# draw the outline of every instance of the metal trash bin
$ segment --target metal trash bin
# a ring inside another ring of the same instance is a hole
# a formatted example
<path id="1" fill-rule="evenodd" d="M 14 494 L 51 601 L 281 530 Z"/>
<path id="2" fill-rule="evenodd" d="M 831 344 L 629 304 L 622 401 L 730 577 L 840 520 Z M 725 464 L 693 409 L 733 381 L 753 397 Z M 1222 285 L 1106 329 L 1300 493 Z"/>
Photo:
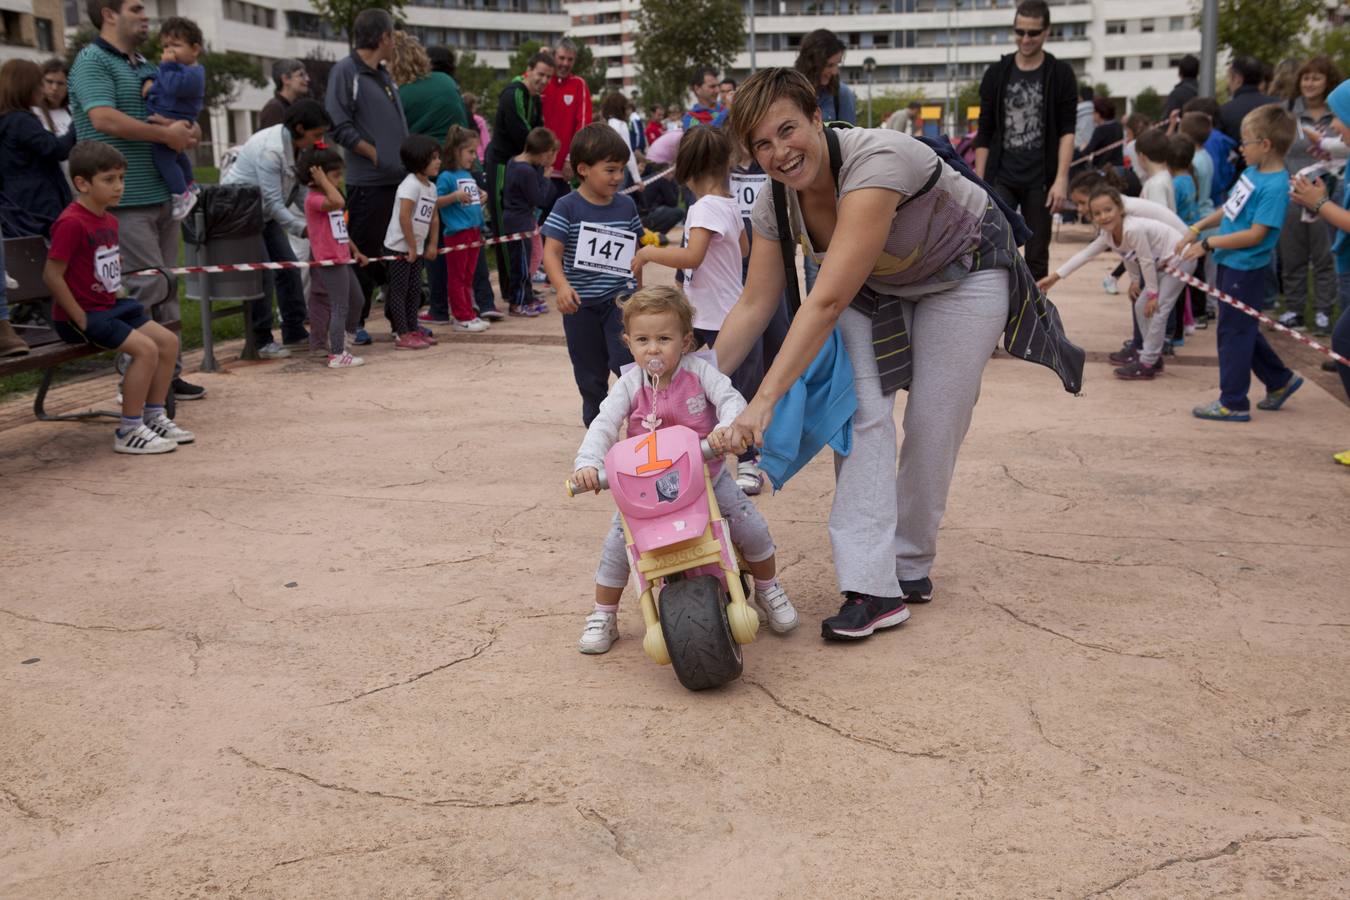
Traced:
<path id="1" fill-rule="evenodd" d="M 192 213 L 182 225 L 186 265 L 193 266 L 262 262 L 267 259 L 262 235 L 264 223 L 260 190 L 256 186 L 242 185 L 204 186 Z M 198 273 L 188 276 L 186 297 L 200 302 L 204 354 L 200 370 L 212 373 L 218 368 L 213 349 L 212 322 L 217 319 L 242 313 L 245 329 L 244 359 L 258 359 L 253 333 L 254 302 L 267 299 L 264 271 L 243 271 L 220 273 Z M 220 308 L 215 305 L 230 303 L 238 305 Z"/>

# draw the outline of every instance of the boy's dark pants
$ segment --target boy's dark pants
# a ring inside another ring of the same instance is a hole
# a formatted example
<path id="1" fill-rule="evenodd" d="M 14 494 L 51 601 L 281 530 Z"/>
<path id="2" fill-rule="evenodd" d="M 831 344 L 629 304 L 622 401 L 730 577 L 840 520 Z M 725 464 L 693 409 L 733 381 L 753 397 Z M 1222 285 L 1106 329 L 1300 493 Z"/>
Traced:
<path id="1" fill-rule="evenodd" d="M 610 373 L 619 376 L 621 366 L 634 362 L 622 339 L 623 330 L 622 313 L 615 302 L 614 297 L 584 302 L 577 311 L 563 316 L 564 331 L 575 380 L 583 401 L 582 422 L 588 427 L 597 414 L 601 403 L 608 394 Z"/>
<path id="2" fill-rule="evenodd" d="M 1252 372 L 1271 391 L 1285 387 L 1293 377 L 1292 371 L 1287 368 L 1261 332 L 1258 320 L 1226 304 L 1221 303 L 1217 331 L 1221 394 L 1220 401 L 1228 409 L 1247 412 L 1250 408 L 1248 395 Z M 1220 265 L 1217 271 L 1218 288 L 1255 309 L 1262 310 L 1267 304 L 1268 268 L 1253 270 L 1239 270 Z"/>
<path id="3" fill-rule="evenodd" d="M 535 302 L 529 274 L 530 240 L 526 239 L 507 242 L 504 246 L 508 263 L 507 283 L 502 294 L 510 306 L 528 306 Z"/>

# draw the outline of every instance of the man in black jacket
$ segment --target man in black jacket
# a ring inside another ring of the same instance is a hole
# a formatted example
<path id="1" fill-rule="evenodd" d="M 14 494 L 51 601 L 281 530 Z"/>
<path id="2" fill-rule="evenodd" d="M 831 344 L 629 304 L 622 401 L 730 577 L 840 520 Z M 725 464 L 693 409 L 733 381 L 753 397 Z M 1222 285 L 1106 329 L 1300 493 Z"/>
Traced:
<path id="1" fill-rule="evenodd" d="M 1199 67 L 1199 60 L 1194 55 L 1188 54 L 1180 59 L 1177 66 L 1179 82 L 1171 91 L 1165 100 L 1163 114 L 1164 121 L 1169 119 L 1173 112 L 1180 114 L 1186 102 L 1199 95 L 1198 81 Z"/>
<path id="2" fill-rule="evenodd" d="M 1231 99 L 1220 107 L 1220 122 L 1214 123 L 1228 136 L 1241 145 L 1241 123 L 1246 114 L 1260 106 L 1281 101 L 1261 92 L 1259 86 L 1265 75 L 1265 64 L 1251 56 L 1238 56 L 1232 60 L 1228 74 L 1228 81 Z"/>
<path id="3" fill-rule="evenodd" d="M 505 168 L 510 160 L 524 151 L 526 137 L 532 129 L 543 125 L 541 95 L 553 72 L 553 57 L 548 50 L 540 50 L 529 59 L 526 71 L 510 81 L 498 99 L 491 140 L 487 149 L 484 167 L 487 181 L 489 206 L 494 230 L 499 236 L 505 233 L 502 227 L 502 194 L 505 184 Z M 497 258 L 500 291 L 506 300 L 508 280 L 506 254 L 502 246 Z"/>
<path id="4" fill-rule="evenodd" d="M 1050 24 L 1050 11 L 1044 0 L 1023 0 L 1016 9 L 1014 31 L 1018 49 L 987 69 L 980 86 L 980 114 L 976 145 L 975 170 L 1012 206 L 1019 209 L 1033 234 L 1025 248 L 1025 258 L 1032 273 L 1038 280 L 1048 273 L 1049 242 L 1052 230 L 1051 217 L 1066 199 L 1069 167 L 1073 155 L 1078 89 L 1073 67 L 1043 50 Z"/>

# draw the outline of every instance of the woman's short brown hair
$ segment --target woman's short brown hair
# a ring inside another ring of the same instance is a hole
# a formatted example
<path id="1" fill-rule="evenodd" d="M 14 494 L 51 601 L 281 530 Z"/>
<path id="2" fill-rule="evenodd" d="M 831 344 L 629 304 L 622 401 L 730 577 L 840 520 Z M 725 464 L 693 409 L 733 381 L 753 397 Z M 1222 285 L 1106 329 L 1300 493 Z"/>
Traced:
<path id="1" fill-rule="evenodd" d="M 1299 68 L 1295 77 L 1293 90 L 1295 96 L 1301 96 L 1301 82 L 1304 75 L 1308 73 L 1318 73 L 1323 74 L 1326 80 L 1326 86 L 1322 97 L 1323 101 L 1330 93 L 1343 79 L 1343 75 L 1332 59 L 1327 56 L 1317 56 L 1309 59 Z"/>
<path id="2" fill-rule="evenodd" d="M 619 301 L 621 305 L 624 330 L 628 332 L 632 318 L 644 315 L 658 315 L 674 313 L 679 320 L 683 334 L 688 335 L 693 333 L 693 309 L 685 295 L 678 287 L 662 285 L 640 288 L 625 300 Z"/>
<path id="3" fill-rule="evenodd" d="M 21 59 L 10 59 L 0 66 L 0 112 L 27 111 L 33 104 L 34 98 L 42 87 L 43 74 L 40 66 L 31 60 Z"/>
<path id="4" fill-rule="evenodd" d="M 600 106 L 601 116 L 606 119 L 625 119 L 628 100 L 621 92 L 613 91 L 603 96 Z"/>
<path id="5" fill-rule="evenodd" d="M 772 67 L 759 70 L 738 87 L 735 100 L 726 125 L 753 157 L 751 145 L 754 130 L 767 115 L 770 107 L 780 99 L 791 100 L 809 120 L 818 110 L 816 90 L 807 77 L 794 68 Z"/>

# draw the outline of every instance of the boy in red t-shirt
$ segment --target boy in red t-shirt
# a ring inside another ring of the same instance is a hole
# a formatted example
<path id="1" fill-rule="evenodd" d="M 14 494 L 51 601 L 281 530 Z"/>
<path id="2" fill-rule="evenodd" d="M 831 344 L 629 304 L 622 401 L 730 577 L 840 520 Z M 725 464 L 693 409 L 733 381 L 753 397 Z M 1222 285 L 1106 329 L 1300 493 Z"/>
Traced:
<path id="1" fill-rule="evenodd" d="M 107 211 L 123 197 L 126 159 L 106 142 L 84 141 L 76 144 L 69 157 L 70 175 L 79 195 L 54 222 L 43 279 L 55 302 L 53 316 L 56 331 L 65 341 L 128 354 L 133 358 L 122 385 L 123 403 L 121 422 L 114 441 L 115 452 L 135 454 L 164 454 L 194 440 L 193 434 L 174 423 L 166 414 L 165 403 L 177 357 L 178 341 L 174 334 L 151 320 L 139 301 L 117 298 L 121 285 L 121 262 L 117 219 Z"/>

